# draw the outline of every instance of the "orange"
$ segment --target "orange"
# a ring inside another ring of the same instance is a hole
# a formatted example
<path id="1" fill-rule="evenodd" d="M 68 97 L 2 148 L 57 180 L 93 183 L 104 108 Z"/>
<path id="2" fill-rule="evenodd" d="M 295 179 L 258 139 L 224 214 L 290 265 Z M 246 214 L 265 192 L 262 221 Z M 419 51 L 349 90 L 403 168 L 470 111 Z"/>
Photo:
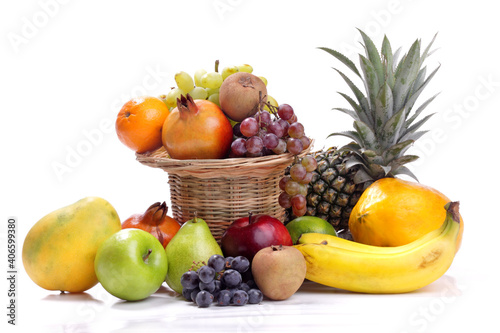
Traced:
<path id="1" fill-rule="evenodd" d="M 154 150 L 162 146 L 162 128 L 166 118 L 169 114 L 169 110 L 163 101 L 155 97 L 146 96 L 132 99 L 124 104 L 117 117 L 115 126 L 118 137 L 123 144 L 138 153 L 142 153 Z"/>
<path id="2" fill-rule="evenodd" d="M 394 178 L 383 178 L 375 182 L 364 191 L 351 213 L 349 221 L 349 227 L 354 240 L 361 243 L 378 246 L 400 246 L 411 242 L 440 227 L 445 220 L 446 215 L 445 204 L 451 201 L 445 195 L 430 187 L 417 183 Z M 460 231 L 457 240 L 457 251 L 461 244 L 464 227 L 462 217 L 460 217 Z"/>

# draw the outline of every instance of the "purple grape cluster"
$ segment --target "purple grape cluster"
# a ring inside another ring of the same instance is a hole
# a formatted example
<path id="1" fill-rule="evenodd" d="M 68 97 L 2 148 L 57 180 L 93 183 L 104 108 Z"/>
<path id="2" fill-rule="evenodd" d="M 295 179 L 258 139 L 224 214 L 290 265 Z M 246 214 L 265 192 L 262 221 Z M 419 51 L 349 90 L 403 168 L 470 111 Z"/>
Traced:
<path id="1" fill-rule="evenodd" d="M 258 111 L 254 116 L 248 117 L 233 126 L 233 131 L 234 139 L 231 146 L 230 157 L 257 157 L 276 154 L 282 154 L 288 152 L 294 155 L 298 155 L 310 146 L 311 141 L 305 134 L 303 125 L 297 121 L 297 116 L 291 106 L 287 104 L 282 104 L 277 107 L 268 104 L 270 111 L 264 110 Z"/>
<path id="2" fill-rule="evenodd" d="M 194 302 L 199 307 L 208 307 L 214 302 L 220 306 L 226 306 L 230 305 L 241 306 L 247 304 L 259 304 L 263 299 L 263 295 L 251 277 L 250 262 L 246 257 L 241 256 L 224 258 L 223 256 L 217 254 L 210 257 L 207 263 L 203 265 L 196 270 L 190 270 L 184 273 L 181 277 L 181 284 L 183 288 L 182 294 L 186 300 Z"/>

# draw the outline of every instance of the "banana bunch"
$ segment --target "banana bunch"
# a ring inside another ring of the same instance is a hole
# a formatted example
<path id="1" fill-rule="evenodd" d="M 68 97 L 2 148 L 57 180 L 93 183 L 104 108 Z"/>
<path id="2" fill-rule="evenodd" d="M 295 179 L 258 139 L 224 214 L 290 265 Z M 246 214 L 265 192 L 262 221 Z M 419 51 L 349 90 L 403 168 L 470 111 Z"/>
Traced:
<path id="1" fill-rule="evenodd" d="M 446 218 L 441 227 L 413 242 L 402 246 L 394 247 L 382 247 L 367 245 L 324 234 L 314 233 L 303 234 L 299 239 L 299 244 L 294 246 L 303 253 L 307 265 L 306 279 L 325 285 L 355 292 L 370 293 L 402 293 L 416 290 L 429 284 L 441 277 L 449 268 L 454 258 L 456 251 L 456 241 L 459 231 L 459 202 L 451 202 L 445 205 L 447 212 Z"/>

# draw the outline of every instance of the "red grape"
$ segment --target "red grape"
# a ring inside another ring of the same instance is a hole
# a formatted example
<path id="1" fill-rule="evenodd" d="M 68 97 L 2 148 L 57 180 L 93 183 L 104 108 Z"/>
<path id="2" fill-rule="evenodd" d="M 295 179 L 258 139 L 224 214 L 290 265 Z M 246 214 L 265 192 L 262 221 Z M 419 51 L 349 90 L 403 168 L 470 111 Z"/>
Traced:
<path id="1" fill-rule="evenodd" d="M 301 187 L 299 183 L 293 180 L 290 180 L 286 183 L 285 188 L 286 193 L 287 193 L 292 196 L 300 193 L 301 189 Z"/>
<path id="2" fill-rule="evenodd" d="M 263 147 L 263 143 L 261 138 L 257 136 L 253 136 L 246 140 L 246 147 L 247 151 L 251 154 L 256 154 L 262 151 Z"/>
<path id="3" fill-rule="evenodd" d="M 269 112 L 264 110 L 265 111 L 260 111 L 255 114 L 254 117 L 260 124 L 260 127 L 265 127 L 269 124 L 271 123 L 271 116 Z"/>
<path id="4" fill-rule="evenodd" d="M 307 155 L 302 158 L 301 163 L 305 168 L 307 172 L 311 172 L 317 169 L 317 162 L 315 158 L 311 155 Z"/>
<path id="5" fill-rule="evenodd" d="M 249 117 L 250 118 L 246 118 L 241 122 L 240 127 L 240 131 L 243 135 L 247 137 L 251 137 L 256 135 L 258 134 L 259 126 L 257 121 L 255 118 Z"/>
<path id="6" fill-rule="evenodd" d="M 296 181 L 300 181 L 305 177 L 307 172 L 305 167 L 301 164 L 295 164 L 291 166 L 289 173 L 292 179 Z"/>
<path id="7" fill-rule="evenodd" d="M 280 138 L 277 147 L 271 150 L 276 154 L 281 154 L 285 153 L 285 152 L 287 148 L 287 144 L 285 140 L 281 139 Z"/>
<path id="8" fill-rule="evenodd" d="M 247 151 L 246 144 L 246 140 L 243 138 L 238 138 L 232 142 L 231 146 L 231 150 L 234 155 L 238 157 L 245 156 L 245 155 Z"/>
<path id="9" fill-rule="evenodd" d="M 311 172 L 307 172 L 305 176 L 302 180 L 298 181 L 302 184 L 309 184 L 311 181 L 313 177 L 313 173 Z"/>
<path id="10" fill-rule="evenodd" d="M 297 122 L 295 122 L 289 125 L 291 126 L 288 129 L 288 134 L 290 137 L 299 139 L 304 136 L 304 127 L 301 123 Z"/>
<path id="11" fill-rule="evenodd" d="M 280 189 L 284 191 L 285 191 L 285 187 L 286 183 L 292 178 L 289 176 L 284 176 L 284 177 L 280 179 L 279 186 Z"/>
<path id="12" fill-rule="evenodd" d="M 262 139 L 263 143 L 264 146 L 269 149 L 273 149 L 277 147 L 279 143 L 279 139 L 275 134 L 271 133 L 266 133 Z"/>
<path id="13" fill-rule="evenodd" d="M 286 209 L 290 208 L 291 206 L 290 196 L 285 192 L 283 192 L 279 195 L 278 199 L 278 203 L 279 201 L 280 206 Z"/>
<path id="14" fill-rule="evenodd" d="M 297 195 L 292 196 L 290 200 L 291 202 L 292 207 L 298 210 L 302 210 L 305 206 L 306 208 L 306 200 L 305 196 L 301 194 L 297 194 Z"/>
<path id="15" fill-rule="evenodd" d="M 282 104 L 278 106 L 278 114 L 281 119 L 286 120 L 290 119 L 294 114 L 294 110 L 293 109 L 290 105 L 286 104 Z"/>
<path id="16" fill-rule="evenodd" d="M 285 130 L 279 121 L 272 121 L 267 127 L 267 131 L 274 134 L 279 138 L 283 137 L 284 136 L 286 132 Z"/>
<path id="17" fill-rule="evenodd" d="M 296 155 L 300 154 L 303 150 L 303 145 L 301 140 L 299 139 L 293 138 L 289 138 L 287 141 L 287 150 L 294 155 Z"/>

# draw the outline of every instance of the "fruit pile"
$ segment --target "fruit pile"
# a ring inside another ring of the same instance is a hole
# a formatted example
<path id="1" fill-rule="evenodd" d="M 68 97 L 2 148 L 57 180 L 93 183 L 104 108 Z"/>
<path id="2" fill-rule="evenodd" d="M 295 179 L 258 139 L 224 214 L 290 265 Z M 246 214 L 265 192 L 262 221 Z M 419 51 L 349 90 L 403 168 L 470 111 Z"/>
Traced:
<path id="1" fill-rule="evenodd" d="M 362 293 L 398 293 L 414 291 L 431 283 L 446 273 L 460 247 L 464 227 L 458 204 L 431 187 L 397 178 L 401 174 L 414 176 L 405 165 L 417 158 L 405 152 L 424 133 L 417 131 L 429 117 L 417 118 L 434 97 L 415 109 L 414 103 L 436 71 L 427 76 L 423 63 L 430 51 L 430 45 L 421 52 L 418 39 L 399 62 L 386 37 L 379 52 L 367 35 L 361 32 L 366 52 L 361 58 L 361 71 L 346 57 L 334 50 L 323 48 L 353 71 L 365 83 L 366 95 L 345 75 L 339 71 L 355 95 L 355 100 L 342 93 L 353 109 L 338 109 L 354 118 L 354 130 L 333 134 L 347 136 L 354 141 L 339 149 L 333 148 L 312 155 L 300 155 L 311 143 L 291 106 L 277 103 L 267 94 L 265 81 L 251 73 L 250 66 L 230 67 L 210 73 L 197 71 L 193 79 L 183 71 L 176 75 L 177 86 L 161 99 L 150 97 L 135 99 L 124 105 L 117 120 L 117 132 L 122 142 L 139 153 L 164 147 L 173 158 L 207 158 L 252 157 L 289 152 L 296 157 L 278 186 L 282 191 L 279 204 L 290 211 L 288 222 L 263 214 L 252 214 L 235 220 L 225 231 L 218 244 L 202 216 L 179 222 L 167 216 L 167 204 L 158 202 L 152 205 L 142 214 L 135 214 L 121 223 L 116 210 L 102 198 L 86 198 L 48 214 L 37 222 L 26 235 L 22 255 L 26 272 L 35 283 L 48 290 L 82 292 L 99 283 L 111 294 L 124 300 L 137 301 L 153 295 L 164 282 L 174 291 L 199 307 L 256 304 L 266 300 L 285 300 L 294 295 L 306 279 L 328 286 Z M 341 238 L 342 231 L 351 232 L 353 240 Z"/>

